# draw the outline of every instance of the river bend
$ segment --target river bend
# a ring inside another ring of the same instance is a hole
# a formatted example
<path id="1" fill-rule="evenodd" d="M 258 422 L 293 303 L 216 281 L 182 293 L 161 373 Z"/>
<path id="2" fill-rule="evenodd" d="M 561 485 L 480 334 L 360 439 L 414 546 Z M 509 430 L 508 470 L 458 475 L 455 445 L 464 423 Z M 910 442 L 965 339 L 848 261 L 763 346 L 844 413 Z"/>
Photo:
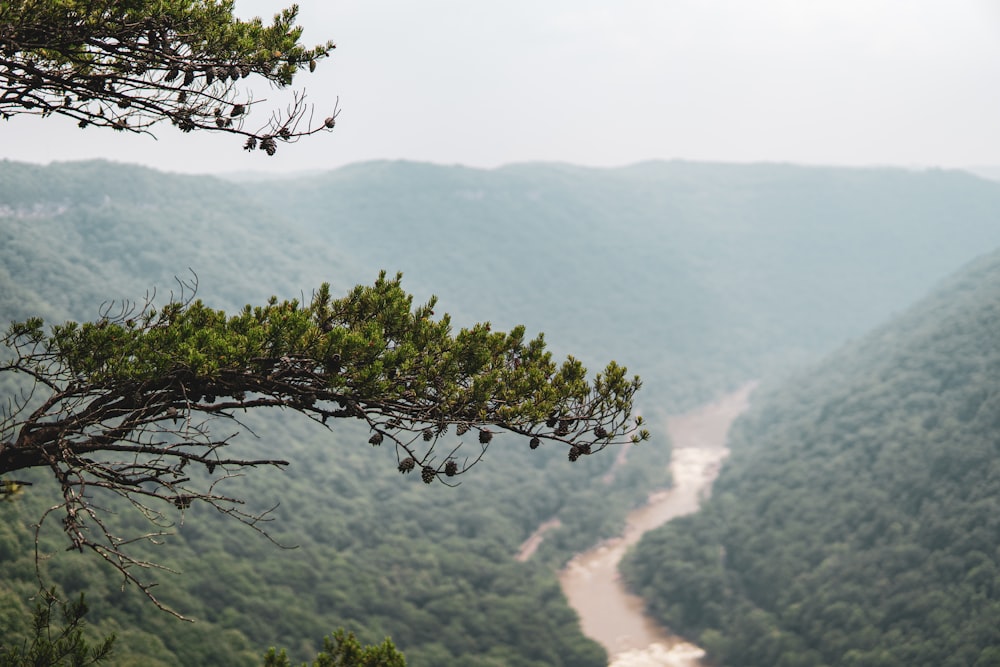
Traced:
<path id="1" fill-rule="evenodd" d="M 618 565 L 628 548 L 637 543 L 643 534 L 673 519 L 696 511 L 702 499 L 708 495 L 722 462 L 727 455 L 727 435 L 730 425 L 749 406 L 749 397 L 756 383 L 751 383 L 732 393 L 692 411 L 669 419 L 668 428 L 672 446 L 671 471 L 675 486 L 651 494 L 648 503 L 630 513 L 622 536 L 605 541 L 573 558 L 560 573 L 559 578 L 564 593 L 580 617 L 583 632 L 606 648 L 611 659 L 611 667 L 699 667 L 704 653 L 700 648 L 672 634 L 645 614 L 643 601 L 626 589 L 618 573 Z"/>

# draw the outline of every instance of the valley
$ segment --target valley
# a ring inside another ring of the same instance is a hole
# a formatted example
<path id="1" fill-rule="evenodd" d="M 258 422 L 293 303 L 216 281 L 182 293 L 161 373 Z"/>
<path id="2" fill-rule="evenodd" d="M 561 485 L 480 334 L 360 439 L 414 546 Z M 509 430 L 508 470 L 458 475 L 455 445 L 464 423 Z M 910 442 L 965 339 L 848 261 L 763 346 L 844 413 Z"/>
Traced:
<path id="1" fill-rule="evenodd" d="M 644 379 L 636 403 L 654 439 L 569 462 L 565 450 L 498 434 L 483 460 L 454 489 L 399 473 L 397 452 L 369 444 L 370 433 L 349 419 L 323 425 L 278 412 L 249 414 L 232 441 L 247 455 L 287 459 L 285 470 L 256 470 L 230 482 L 260 511 L 275 506 L 269 532 L 286 550 L 198 506 L 169 516 L 170 534 L 144 552 L 181 574 L 156 573 L 162 599 L 198 621 L 184 624 L 150 607 L 139 593 L 85 555 L 70 550 L 57 524 L 39 533 L 43 578 L 68 595 L 87 594 L 92 631 L 119 635 L 118 666 L 252 667 L 269 646 L 285 647 L 293 661 L 311 659 L 331 631 L 344 626 L 369 643 L 391 636 L 413 667 L 606 667 L 646 667 L 650 660 L 694 660 L 697 648 L 672 644 L 659 628 L 672 627 L 721 665 L 992 665 L 998 615 L 997 461 L 996 256 L 981 254 L 1000 246 L 1000 185 L 957 171 L 649 162 L 611 170 L 528 163 L 487 170 L 406 162 L 374 162 L 274 181 L 236 182 L 97 161 L 39 166 L 0 161 L 0 313 L 5 323 L 38 315 L 51 323 L 98 320 L 103 304 L 177 298 L 178 279 L 197 279 L 197 298 L 230 314 L 275 297 L 306 300 L 326 280 L 338 295 L 397 269 L 417 304 L 437 294 L 456 331 L 485 320 L 501 331 L 523 323 L 530 337 L 542 331 L 555 360 L 572 354 L 593 371 L 613 358 Z M 0 506 L 0 636 L 25 636 L 36 587 L 33 526 L 57 492 L 42 470 L 33 472 L 31 492 Z M 617 629 L 597 615 L 615 599 L 631 614 L 648 607 L 656 625 L 633 619 Z M 622 578 L 640 599 L 626 596 L 613 566 L 629 546 Z M 6 396 L 18 391 L 17 378 L 0 377 Z M 920 638 L 935 632 L 943 653 Z"/>

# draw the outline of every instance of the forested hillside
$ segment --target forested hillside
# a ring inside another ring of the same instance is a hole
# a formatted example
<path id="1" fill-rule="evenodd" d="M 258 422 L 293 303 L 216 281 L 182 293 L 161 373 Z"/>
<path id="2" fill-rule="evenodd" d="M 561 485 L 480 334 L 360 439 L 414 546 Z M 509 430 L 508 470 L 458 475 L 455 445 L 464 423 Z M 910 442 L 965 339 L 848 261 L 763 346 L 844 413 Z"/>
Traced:
<path id="1" fill-rule="evenodd" d="M 150 549 L 150 556 L 183 574 L 154 573 L 159 598 L 197 622 L 189 625 L 160 612 L 133 589 L 120 593 L 120 581 L 92 558 L 64 551 L 67 543 L 55 521 L 42 536 L 46 578 L 68 592 L 87 591 L 95 630 L 120 634 L 118 665 L 256 665 L 268 645 L 285 646 L 296 660 L 315 654 L 322 636 L 343 625 L 370 642 L 391 634 L 414 665 L 603 665 L 604 651 L 582 636 L 553 576 L 552 554 L 569 553 L 610 532 L 616 517 L 642 498 L 642 488 L 662 483 L 661 466 L 619 470 L 613 487 L 597 484 L 615 455 L 590 457 L 571 466 L 564 451 L 530 451 L 525 443 L 496 438 L 488 459 L 455 489 L 400 476 L 392 449 L 373 449 L 367 442 L 370 434 L 349 424 L 336 424 L 334 432 L 274 414 L 248 415 L 241 445 L 250 456 L 280 456 L 292 462 L 287 471 L 263 470 L 231 484 L 263 510 L 279 502 L 268 530 L 277 541 L 297 548 L 283 551 L 253 531 L 194 507 L 164 546 Z M 0 293 L 23 299 L 4 311 L 6 320 L 40 312 L 56 322 L 65 317 L 95 318 L 104 299 L 141 298 L 148 288 L 177 289 L 172 273 L 186 279 L 188 266 L 199 275 L 199 297 L 228 308 L 246 301 L 262 302 L 270 292 L 294 297 L 329 279 L 343 291 L 356 280 L 339 251 L 298 234 L 279 213 L 250 205 L 244 190 L 218 179 L 179 177 L 118 165 L 78 164 L 76 178 L 63 178 L 67 165 L 42 168 L 5 164 L 9 175 L 0 181 L 5 191 L 3 266 L 11 268 Z M 3 633 L 6 638 L 27 630 L 29 598 L 35 590 L 32 525 L 57 496 L 39 471 L 30 490 L 11 503 L 0 503 L 0 546 Z M 548 543 L 549 556 L 527 564 L 514 563 L 513 553 L 536 525 L 559 512 L 568 529 Z M 648 460 L 666 462 L 667 449 L 650 447 Z M 371 281 L 378 272 L 354 269 L 357 281 Z M 135 518 L 123 515 L 124 528 L 141 529 Z"/>
<path id="2" fill-rule="evenodd" d="M 306 296 L 324 280 L 337 292 L 374 280 L 380 269 L 405 271 L 404 284 L 420 300 L 436 292 L 458 326 L 489 319 L 500 329 L 522 322 L 530 335 L 543 330 L 557 357 L 572 352 L 594 369 L 613 357 L 647 380 L 638 402 L 650 419 L 654 441 L 630 450 L 627 463 L 605 482 L 614 451 L 568 463 L 564 452 L 496 439 L 485 460 L 454 489 L 399 475 L 392 451 L 367 445 L 368 434 L 337 423 L 332 432 L 277 414 L 250 415 L 244 450 L 290 459 L 287 471 L 263 470 L 231 482 L 263 509 L 280 502 L 269 531 L 296 550 L 281 550 L 253 532 L 192 507 L 176 534 L 150 553 L 182 574 L 156 574 L 161 598 L 198 622 L 186 625 L 160 612 L 98 564 L 66 549 L 57 524 L 42 535 L 45 575 L 68 592 L 87 591 L 96 629 L 121 635 L 118 665 L 253 665 L 267 645 L 285 646 L 296 660 L 314 654 L 323 635 L 342 625 L 371 642 L 390 634 L 413 665 L 602 665 L 605 652 L 581 635 L 553 572 L 569 555 L 612 533 L 627 509 L 667 482 L 663 416 L 751 378 L 767 376 L 825 351 L 907 304 L 956 266 L 999 241 L 1000 186 L 960 173 L 652 163 L 612 171 L 530 164 L 489 171 L 402 163 L 362 164 L 317 176 L 244 184 L 99 162 L 40 167 L 0 161 L 0 318 L 94 319 L 107 299 L 138 299 L 156 287 L 160 304 L 192 269 L 199 278 L 199 297 L 227 310 L 268 298 Z M 40 483 L 0 510 L 0 633 L 24 630 L 35 581 L 31 528 L 53 495 Z M 528 564 L 512 561 L 519 545 L 538 524 L 554 516 L 563 522 Z"/>
<path id="3" fill-rule="evenodd" d="M 756 396 L 751 413 L 734 427 L 731 458 L 717 480 L 711 500 L 701 512 L 646 536 L 626 563 L 625 576 L 665 624 L 701 642 L 717 664 L 738 666 L 955 665 L 1000 665 L 1000 336 L 1000 252 L 976 261 L 913 308 L 791 382 Z"/>

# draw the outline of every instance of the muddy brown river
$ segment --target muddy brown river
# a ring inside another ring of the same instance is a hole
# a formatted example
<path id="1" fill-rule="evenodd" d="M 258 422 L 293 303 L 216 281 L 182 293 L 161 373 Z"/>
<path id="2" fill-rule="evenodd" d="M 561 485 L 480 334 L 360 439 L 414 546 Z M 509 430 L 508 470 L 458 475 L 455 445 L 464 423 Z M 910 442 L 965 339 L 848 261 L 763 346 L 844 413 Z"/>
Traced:
<path id="1" fill-rule="evenodd" d="M 669 419 L 668 428 L 673 450 L 670 468 L 674 482 L 673 488 L 651 494 L 648 504 L 630 513 L 622 536 L 605 541 L 573 558 L 559 575 L 561 586 L 571 605 L 579 613 L 583 632 L 607 648 L 612 667 L 700 667 L 704 652 L 698 647 L 672 634 L 645 614 L 643 600 L 627 591 L 618 573 L 618 565 L 628 547 L 636 544 L 644 533 L 677 517 L 694 512 L 709 492 L 723 460 L 728 453 L 726 438 L 731 423 L 748 407 L 750 394 L 756 385 L 748 384 L 739 390 L 692 411 Z"/>

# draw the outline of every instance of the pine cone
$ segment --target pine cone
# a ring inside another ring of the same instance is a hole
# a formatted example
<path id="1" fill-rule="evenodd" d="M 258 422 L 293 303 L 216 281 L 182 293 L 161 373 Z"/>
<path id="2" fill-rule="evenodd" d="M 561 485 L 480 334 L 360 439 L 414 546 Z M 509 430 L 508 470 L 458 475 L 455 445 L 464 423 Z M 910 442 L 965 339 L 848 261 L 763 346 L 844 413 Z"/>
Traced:
<path id="1" fill-rule="evenodd" d="M 368 442 L 372 445 L 375 446 L 381 445 L 383 441 L 383 437 L 382 433 L 377 432 L 371 436 Z"/>
<path id="2" fill-rule="evenodd" d="M 429 484 L 433 481 L 437 474 L 437 471 L 433 467 L 429 466 L 423 466 L 421 473 L 421 479 L 425 484 Z"/>
<path id="3" fill-rule="evenodd" d="M 537 449 L 539 447 L 540 443 L 540 439 L 536 436 L 537 437 L 532 437 L 529 443 L 529 447 L 533 450 Z"/>
<path id="4" fill-rule="evenodd" d="M 402 473 L 408 473 L 414 469 L 415 465 L 415 460 L 411 457 L 407 457 L 401 461 L 398 465 L 398 470 Z"/>
<path id="5" fill-rule="evenodd" d="M 455 476 L 458 472 L 458 468 L 457 463 L 453 460 L 448 460 L 445 465 L 445 474 L 449 477 Z"/>
<path id="6" fill-rule="evenodd" d="M 422 432 L 422 437 L 425 442 L 433 439 L 434 433 L 432 429 L 428 428 Z"/>
<path id="7" fill-rule="evenodd" d="M 575 462 L 579 457 L 581 452 L 579 448 L 575 445 L 570 448 L 568 456 L 570 462 Z"/>
<path id="8" fill-rule="evenodd" d="M 456 430 L 456 435 L 461 436 L 468 432 L 470 429 L 469 424 L 462 423 L 457 425 Z"/>
<path id="9" fill-rule="evenodd" d="M 599 425 L 593 429 L 594 435 L 599 439 L 604 439 L 608 437 L 608 432 L 603 426 Z"/>
<path id="10" fill-rule="evenodd" d="M 490 431 L 486 429 L 481 429 L 479 433 L 478 439 L 481 444 L 488 444 L 492 439 L 493 435 Z"/>

